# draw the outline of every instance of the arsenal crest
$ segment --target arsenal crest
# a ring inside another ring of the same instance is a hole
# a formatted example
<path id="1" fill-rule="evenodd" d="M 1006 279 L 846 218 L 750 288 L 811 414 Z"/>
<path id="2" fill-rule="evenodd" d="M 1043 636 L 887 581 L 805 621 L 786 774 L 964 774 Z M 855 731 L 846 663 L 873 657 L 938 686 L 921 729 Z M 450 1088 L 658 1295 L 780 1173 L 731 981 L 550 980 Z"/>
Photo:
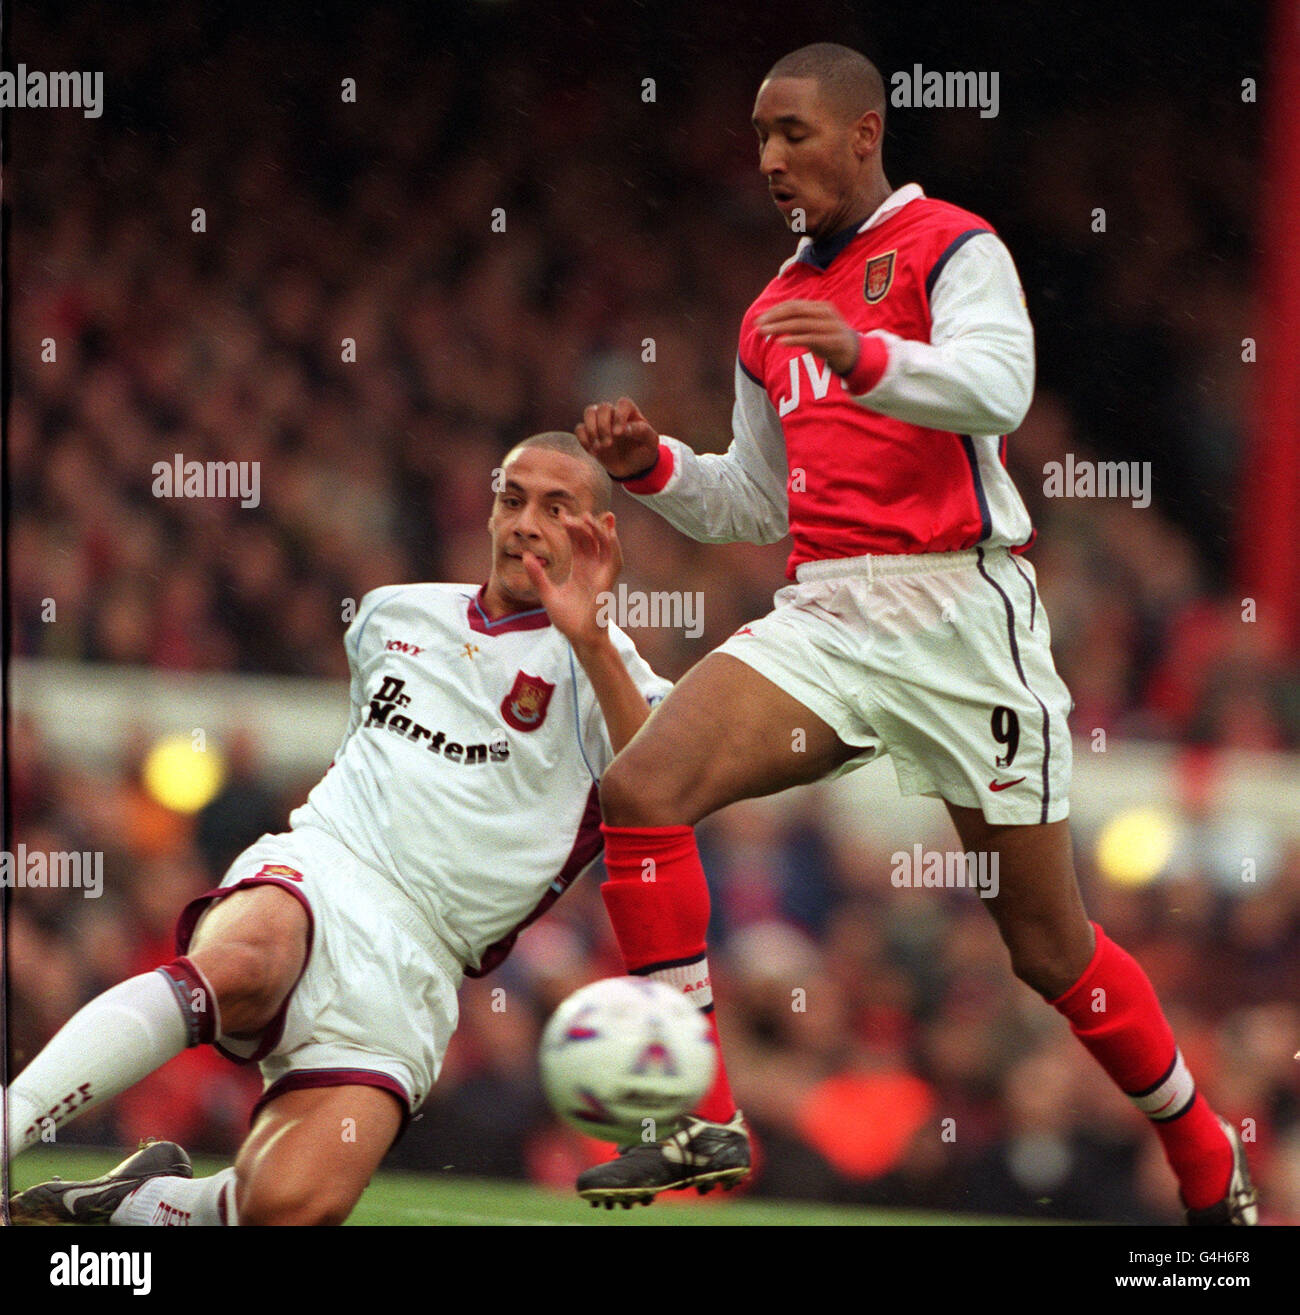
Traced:
<path id="1" fill-rule="evenodd" d="M 506 722 L 515 729 L 522 731 L 534 730 L 543 723 L 555 685 L 521 671 L 517 675 L 513 686 L 501 703 L 501 712 Z"/>
<path id="2" fill-rule="evenodd" d="M 870 258 L 865 265 L 864 296 L 868 303 L 874 304 L 880 301 L 888 292 L 892 284 L 897 250 Z"/>

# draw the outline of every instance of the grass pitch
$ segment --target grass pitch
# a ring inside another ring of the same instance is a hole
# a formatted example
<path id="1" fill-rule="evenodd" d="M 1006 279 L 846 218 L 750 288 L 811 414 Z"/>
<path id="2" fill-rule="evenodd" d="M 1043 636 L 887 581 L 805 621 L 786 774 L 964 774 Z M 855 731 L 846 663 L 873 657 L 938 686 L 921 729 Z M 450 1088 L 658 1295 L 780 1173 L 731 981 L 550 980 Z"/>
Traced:
<path id="1" fill-rule="evenodd" d="M 633 1227 L 698 1226 L 879 1226 L 1020 1224 L 1023 1220 L 750 1200 L 716 1191 L 705 1198 L 695 1193 L 668 1193 L 650 1207 L 595 1209 L 571 1193 L 555 1193 L 520 1183 L 429 1174 L 378 1173 L 348 1223 L 354 1226 L 546 1226 Z M 70 1180 L 95 1178 L 121 1160 L 127 1151 L 36 1147 L 15 1162 L 11 1170 L 11 1192 L 57 1176 Z M 196 1175 L 210 1174 L 224 1167 L 225 1162 L 198 1157 L 194 1165 Z"/>

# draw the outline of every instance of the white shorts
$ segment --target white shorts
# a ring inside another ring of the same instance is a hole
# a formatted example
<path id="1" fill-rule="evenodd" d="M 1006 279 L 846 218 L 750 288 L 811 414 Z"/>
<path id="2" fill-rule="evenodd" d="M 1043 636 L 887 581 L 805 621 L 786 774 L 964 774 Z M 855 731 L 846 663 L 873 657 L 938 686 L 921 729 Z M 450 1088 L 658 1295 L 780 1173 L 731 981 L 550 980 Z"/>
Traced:
<path id="1" fill-rule="evenodd" d="M 775 594 L 775 611 L 735 632 L 718 650 L 744 662 L 790 694 L 830 726 L 846 744 L 864 749 L 836 775 L 889 753 L 902 795 L 935 795 L 961 807 L 978 808 L 992 824 L 1037 824 L 1067 817 L 1072 754 L 1067 718 L 1074 704 L 1050 657 L 1050 626 L 1038 596 L 1033 566 L 1002 548 L 967 552 L 818 561 L 797 568 L 797 582 Z"/>
<path id="2" fill-rule="evenodd" d="M 308 957 L 302 973 L 277 1016 L 259 1038 L 251 1040 L 219 1035 L 215 1043 L 222 1053 L 239 1063 L 258 1062 L 266 1084 L 256 1109 L 287 1089 L 363 1084 L 390 1091 L 402 1103 L 408 1117 L 429 1096 L 457 1022 L 461 965 L 401 894 L 330 835 L 314 827 L 301 827 L 287 833 L 263 836 L 233 862 L 220 887 L 197 898 L 183 911 L 177 925 L 177 952 L 184 955 L 208 908 L 235 889 L 264 884 L 279 885 L 298 899 L 309 915 Z"/>

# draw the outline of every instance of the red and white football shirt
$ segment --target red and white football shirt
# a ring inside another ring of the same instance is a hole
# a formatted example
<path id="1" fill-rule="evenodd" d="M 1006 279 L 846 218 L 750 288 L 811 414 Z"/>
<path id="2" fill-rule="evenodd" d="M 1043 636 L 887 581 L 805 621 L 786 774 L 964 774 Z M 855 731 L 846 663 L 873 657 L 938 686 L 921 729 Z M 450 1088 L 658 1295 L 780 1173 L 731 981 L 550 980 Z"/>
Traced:
<path id="1" fill-rule="evenodd" d="M 962 209 L 927 197 L 914 183 L 893 193 L 861 227 L 818 248 L 808 237 L 749 309 L 740 328 L 732 443 L 727 453 L 698 455 L 676 439 L 664 438 L 655 470 L 625 486 L 685 533 L 705 541 L 773 542 L 789 531 L 795 539 L 788 574 L 805 561 L 875 554 L 896 555 L 1027 544 L 1033 533 L 1028 513 L 1003 465 L 1005 434 L 1020 424 L 1033 393 L 1034 340 L 1015 267 L 1004 245 L 985 221 Z M 757 331 L 756 321 L 767 308 L 792 298 L 830 301 L 864 338 L 861 361 L 846 381 L 808 350 L 780 346 Z"/>

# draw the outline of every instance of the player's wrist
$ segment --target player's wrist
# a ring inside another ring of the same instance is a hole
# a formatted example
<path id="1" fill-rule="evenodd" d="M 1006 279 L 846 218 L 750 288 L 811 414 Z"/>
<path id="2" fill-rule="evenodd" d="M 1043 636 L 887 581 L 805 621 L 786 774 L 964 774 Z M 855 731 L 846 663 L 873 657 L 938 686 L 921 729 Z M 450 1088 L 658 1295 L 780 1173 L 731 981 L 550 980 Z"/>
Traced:
<path id="1" fill-rule="evenodd" d="M 569 637 L 569 642 L 579 663 L 586 669 L 607 659 L 616 652 L 607 627 L 595 623 L 594 628 Z"/>
<path id="2" fill-rule="evenodd" d="M 619 483 L 630 493 L 641 495 L 659 492 L 667 483 L 673 472 L 674 463 L 671 449 L 665 444 L 660 442 L 654 461 L 643 469 L 635 473 L 623 476 L 611 476 L 615 481 Z"/>
<path id="3" fill-rule="evenodd" d="M 849 369 L 839 372 L 852 395 L 860 396 L 869 392 L 878 385 L 888 367 L 889 355 L 887 344 L 880 337 L 868 334 L 857 334 L 857 353 Z"/>

